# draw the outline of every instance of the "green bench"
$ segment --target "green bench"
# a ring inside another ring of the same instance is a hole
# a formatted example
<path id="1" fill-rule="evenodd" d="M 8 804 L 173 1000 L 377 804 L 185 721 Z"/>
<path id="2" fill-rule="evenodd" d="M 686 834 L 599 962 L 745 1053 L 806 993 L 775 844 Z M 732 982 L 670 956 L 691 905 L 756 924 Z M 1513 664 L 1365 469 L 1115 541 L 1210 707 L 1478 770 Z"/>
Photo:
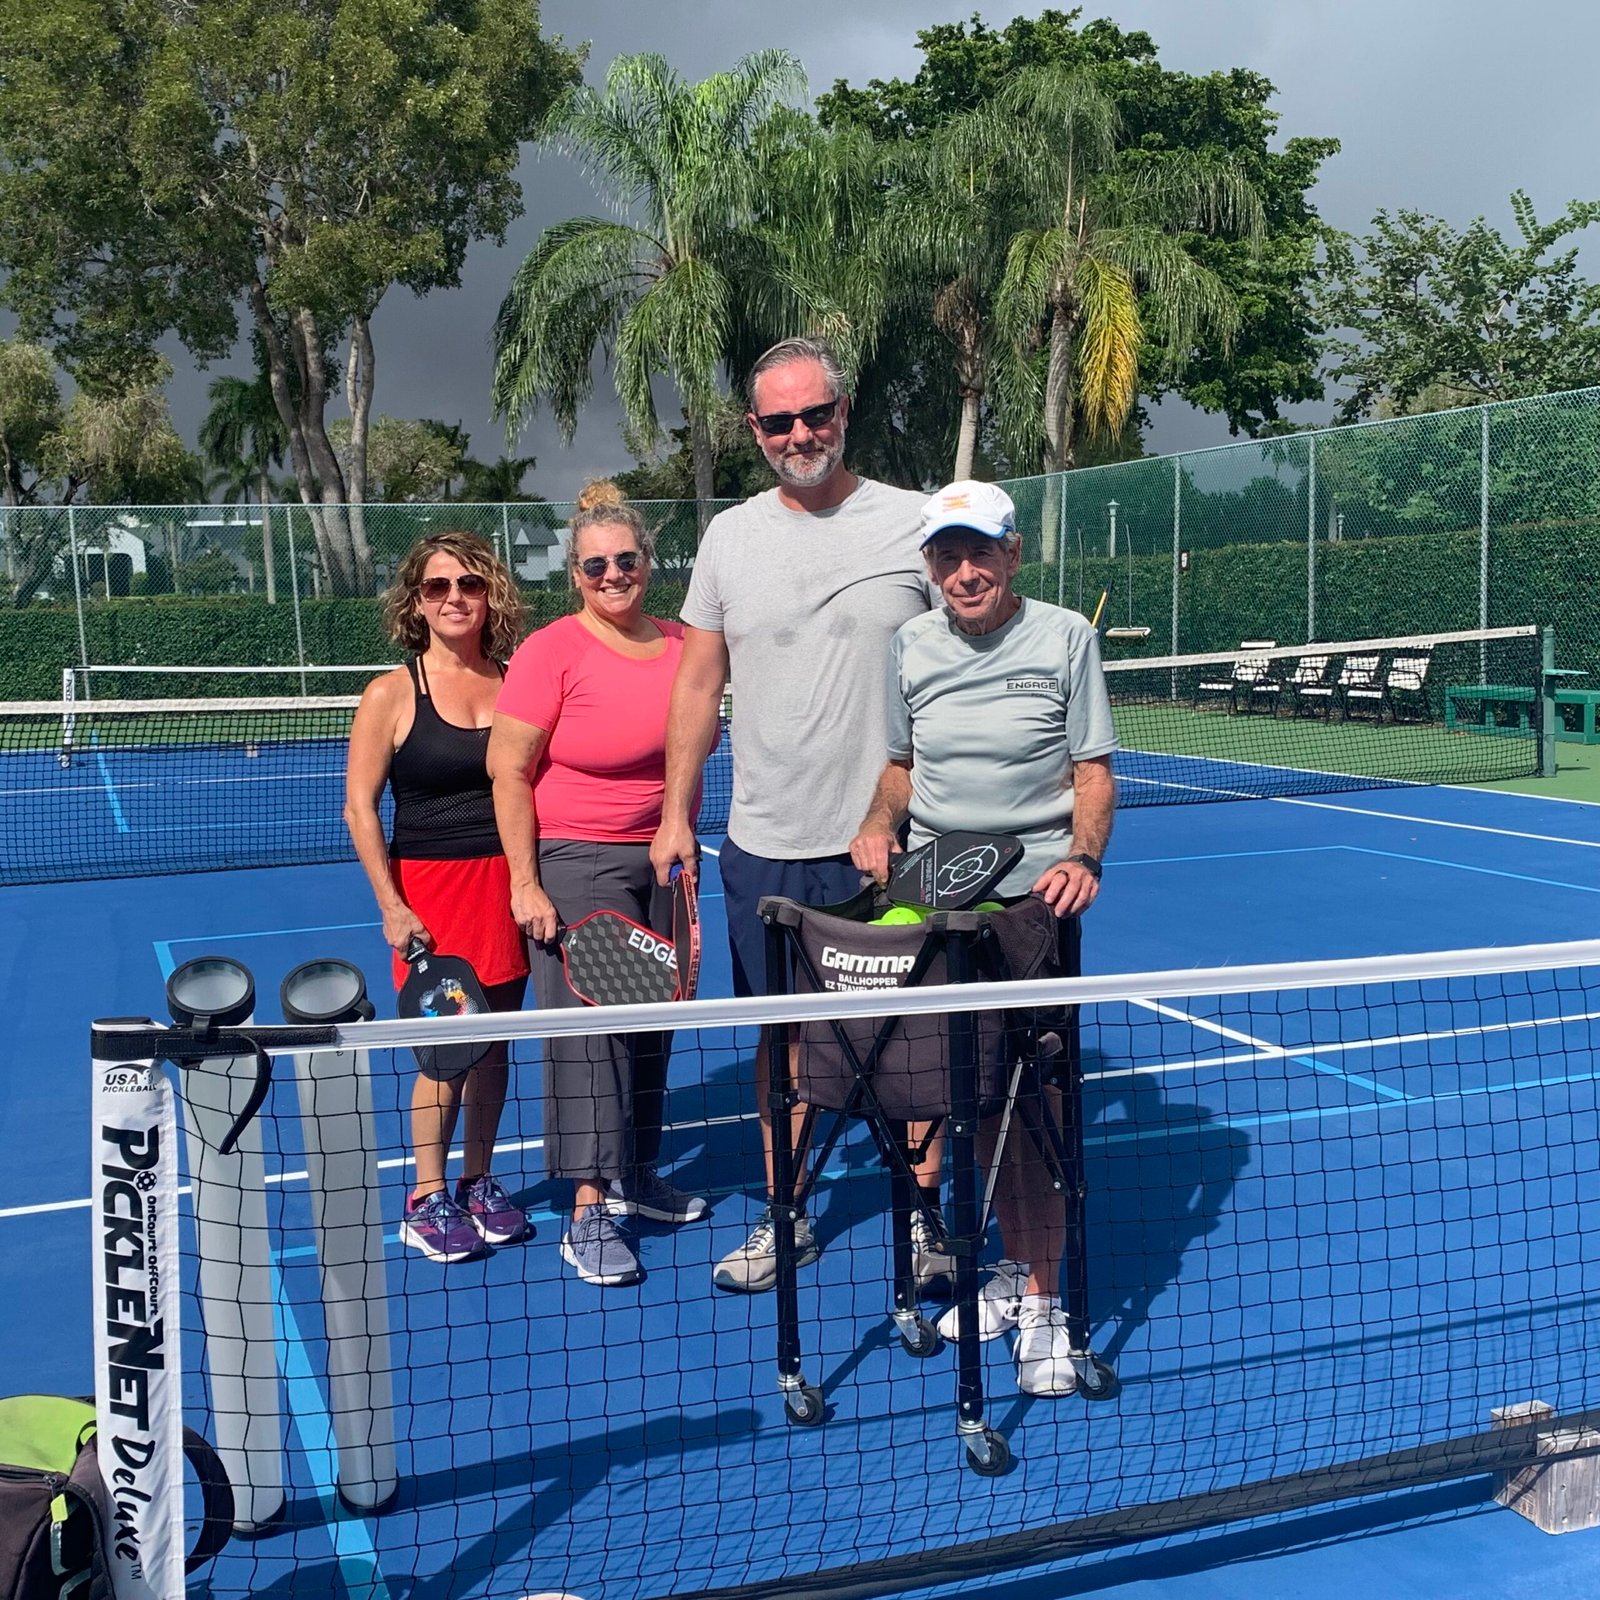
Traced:
<path id="1" fill-rule="evenodd" d="M 1532 709 L 1536 696 L 1528 685 L 1488 685 L 1454 685 L 1445 689 L 1445 730 L 1508 736 L 1528 736 L 1532 731 Z M 1557 709 L 1556 739 L 1567 742 L 1600 745 L 1600 690 L 1558 689 L 1553 696 Z M 1577 707 L 1576 727 L 1569 727 L 1560 710 L 1565 706 Z"/>

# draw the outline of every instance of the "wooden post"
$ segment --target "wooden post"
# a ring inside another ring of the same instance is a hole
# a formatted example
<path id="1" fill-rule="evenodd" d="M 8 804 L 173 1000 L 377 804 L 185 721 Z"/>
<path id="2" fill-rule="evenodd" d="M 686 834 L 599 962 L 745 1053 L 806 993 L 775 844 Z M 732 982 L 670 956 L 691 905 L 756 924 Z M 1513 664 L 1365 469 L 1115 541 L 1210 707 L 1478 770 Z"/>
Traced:
<path id="1" fill-rule="evenodd" d="M 1600 1449 L 1600 1429 L 1554 1428 L 1539 1434 L 1537 1450 L 1541 1462 L 1513 1471 L 1496 1472 L 1494 1500 L 1513 1510 L 1547 1533 L 1562 1533 L 1600 1527 L 1600 1455 L 1572 1455 L 1572 1451 Z M 1491 1410 L 1491 1428 L 1498 1429 L 1541 1422 L 1554 1416 L 1551 1405 L 1535 1400 Z"/>

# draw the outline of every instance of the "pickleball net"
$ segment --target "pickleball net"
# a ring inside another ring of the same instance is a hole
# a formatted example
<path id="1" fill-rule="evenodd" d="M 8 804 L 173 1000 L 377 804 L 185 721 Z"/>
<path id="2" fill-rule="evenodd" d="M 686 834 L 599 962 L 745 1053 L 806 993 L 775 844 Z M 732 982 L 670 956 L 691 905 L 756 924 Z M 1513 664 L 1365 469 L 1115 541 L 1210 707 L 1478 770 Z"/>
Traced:
<path id="1" fill-rule="evenodd" d="M 450 1267 L 424 1260 L 395 1238 L 410 1171 L 406 1125 L 417 1023 L 342 1028 L 340 1062 L 280 1056 L 272 1088 L 236 1159 L 197 1153 L 237 1106 L 248 1061 L 178 1071 L 201 1193 L 182 1202 L 182 1375 L 186 1420 L 230 1450 L 237 1491 L 270 1531 L 227 1549 L 208 1572 L 209 1594 L 444 1593 L 466 1597 L 562 1592 L 597 1600 L 683 1595 L 887 1594 L 1356 1499 L 1390 1495 L 1401 1519 L 1417 1486 L 1501 1471 L 1586 1463 L 1600 1442 L 1600 1089 L 1600 942 L 964 988 L 962 1007 L 1013 1011 L 1079 1004 L 1088 1194 L 1087 1260 L 1094 1344 L 1121 1379 L 1114 1399 L 1022 1399 L 1008 1333 L 982 1346 L 990 1423 L 1006 1437 L 1015 1466 L 996 1479 L 969 1470 L 954 1429 L 952 1349 L 914 1360 L 888 1318 L 887 1178 L 860 1123 L 828 1157 L 810 1209 L 822 1257 L 799 1274 L 805 1371 L 828 1405 L 820 1427 L 791 1426 L 777 1388 L 773 1296 L 714 1292 L 712 1265 L 744 1239 L 762 1204 L 751 1053 L 760 1022 L 955 1006 L 951 991 L 924 989 L 476 1019 L 447 1028 L 511 1038 L 512 1070 L 494 1170 L 532 1215 L 538 1237 Z M 661 1169 L 677 1187 L 709 1198 L 712 1216 L 680 1226 L 628 1222 L 644 1281 L 611 1290 L 580 1282 L 559 1255 L 569 1189 L 545 1175 L 540 1034 L 621 1028 L 673 1034 Z M 254 1363 L 249 1416 L 227 1413 L 245 1363 Z M 367 1506 L 393 1488 L 394 1508 L 372 1517 L 339 1509 L 339 1493 Z M 314 1195 L 307 1171 L 344 1173 Z M 1004 1249 L 992 1228 L 981 1254 L 992 1265 Z"/>
<path id="2" fill-rule="evenodd" d="M 386 668 L 107 668 L 68 673 L 71 698 L 0 704 L 0 885 L 341 861 L 354 858 L 341 815 L 346 748 L 360 679 Z M 1314 794 L 1393 785 L 1478 782 L 1536 775 L 1546 714 L 1539 631 L 1524 627 L 1282 648 L 1264 645 L 1226 654 L 1110 661 L 1107 676 L 1123 751 L 1115 762 L 1121 806 Z M 736 713 L 706 765 L 699 830 L 709 837 L 725 830 L 732 798 Z"/>

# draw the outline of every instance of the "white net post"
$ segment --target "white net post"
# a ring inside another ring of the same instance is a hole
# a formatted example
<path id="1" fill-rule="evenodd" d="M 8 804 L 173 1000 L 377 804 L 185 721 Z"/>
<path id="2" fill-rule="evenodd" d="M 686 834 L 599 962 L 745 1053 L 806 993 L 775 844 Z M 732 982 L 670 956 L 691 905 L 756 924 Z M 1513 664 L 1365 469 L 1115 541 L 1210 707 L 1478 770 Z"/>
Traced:
<path id="1" fill-rule="evenodd" d="M 330 1407 L 339 1459 L 339 1494 L 351 1509 L 366 1514 L 383 1509 L 394 1496 L 398 1482 L 395 1458 L 388 1291 L 384 1259 L 382 1199 L 378 1176 L 370 1074 L 366 1051 L 330 1050 L 294 1054 L 327 1336 Z"/>
<path id="2" fill-rule="evenodd" d="M 219 1150 L 249 1097 L 256 1070 L 253 1054 L 184 1064 L 181 1101 L 194 1197 L 202 1310 L 217 1448 L 235 1492 L 235 1531 L 248 1535 L 266 1530 L 281 1515 L 285 1500 L 281 1419 L 274 1325 L 274 1292 L 267 1219 L 261 1121 L 252 1118 L 227 1156 Z"/>

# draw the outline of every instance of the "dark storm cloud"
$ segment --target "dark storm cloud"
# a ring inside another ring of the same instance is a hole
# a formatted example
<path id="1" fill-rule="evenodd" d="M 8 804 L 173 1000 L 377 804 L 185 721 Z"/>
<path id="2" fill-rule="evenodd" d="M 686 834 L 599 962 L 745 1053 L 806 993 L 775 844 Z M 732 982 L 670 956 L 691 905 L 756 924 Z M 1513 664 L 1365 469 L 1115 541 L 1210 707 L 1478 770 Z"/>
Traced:
<path id="1" fill-rule="evenodd" d="M 1600 50 L 1600 8 L 1574 0 L 1162 0 L 1091 1 L 1084 10 L 1151 33 L 1167 66 L 1197 73 L 1239 66 L 1259 71 L 1277 85 L 1281 135 L 1334 135 L 1344 151 L 1327 165 L 1314 197 L 1324 218 L 1341 227 L 1359 230 L 1379 207 L 1415 207 L 1463 224 L 1480 213 L 1505 228 L 1511 189 L 1527 188 L 1542 216 L 1553 215 L 1571 198 L 1600 196 L 1592 75 Z M 765 7 L 723 0 L 545 0 L 544 27 L 571 42 L 591 41 L 588 78 L 597 83 L 617 53 L 659 50 L 688 78 L 701 78 L 757 48 L 785 46 L 804 62 L 814 94 L 842 76 L 857 83 L 915 72 L 917 29 L 971 13 L 966 0 L 811 0 L 803 7 Z M 488 460 L 504 448 L 503 431 L 489 416 L 490 326 L 513 269 L 547 224 L 600 207 L 583 177 L 565 161 L 529 155 L 522 168 L 527 210 L 501 250 L 481 244 L 469 257 L 461 289 L 420 300 L 392 291 L 375 320 L 379 364 L 376 410 L 462 422 L 472 434 L 474 454 Z M 518 443 L 519 453 L 539 456 L 533 487 L 552 497 L 567 497 L 589 475 L 626 466 L 607 374 L 599 374 L 593 403 L 571 448 L 562 447 L 548 416 L 537 418 Z M 1151 444 L 1162 450 L 1224 441 L 1225 425 L 1179 406 L 1162 407 Z M 174 411 L 181 429 L 192 438 L 209 380 L 175 351 Z M 1033 7 L 1015 1 L 981 9 L 996 26 Z"/>

